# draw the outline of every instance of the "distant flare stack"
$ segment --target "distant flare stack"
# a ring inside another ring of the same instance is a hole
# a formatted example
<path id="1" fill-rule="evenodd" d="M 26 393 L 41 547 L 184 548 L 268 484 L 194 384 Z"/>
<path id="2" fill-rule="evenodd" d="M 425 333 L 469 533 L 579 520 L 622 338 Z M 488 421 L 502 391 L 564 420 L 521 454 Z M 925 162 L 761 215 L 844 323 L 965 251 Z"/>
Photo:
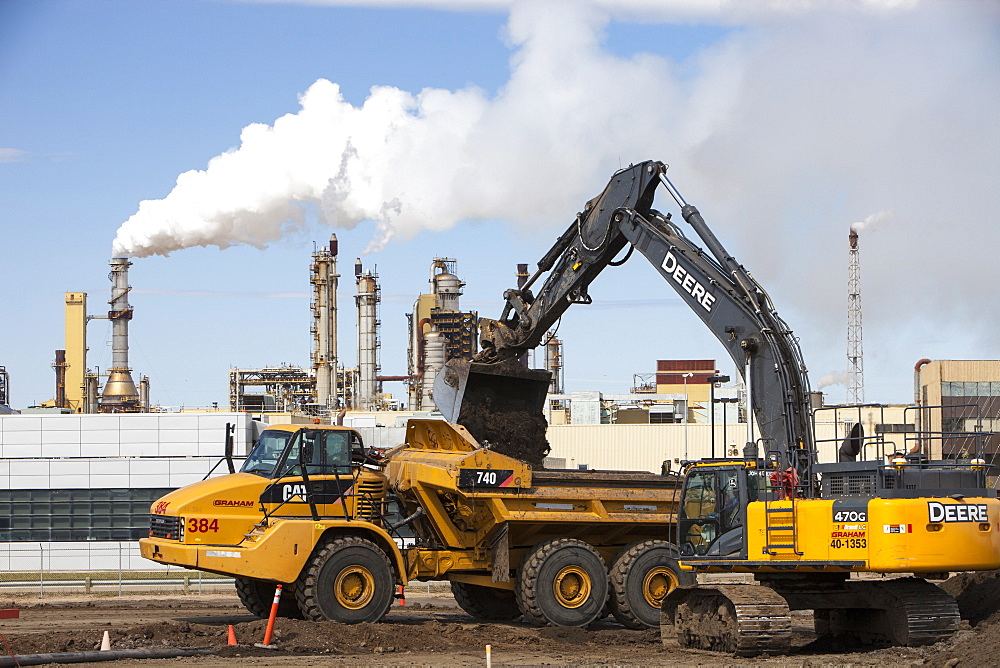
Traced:
<path id="1" fill-rule="evenodd" d="M 128 268 L 132 265 L 127 258 L 113 258 L 110 262 L 111 269 L 112 295 L 108 317 L 112 324 L 112 365 L 109 371 L 108 380 L 101 397 L 101 412 L 135 412 L 141 410 L 139 393 L 132 378 L 128 357 L 128 324 L 132 317 L 132 308 L 128 302 L 128 293 L 130 289 L 128 282 Z"/>
<path id="2" fill-rule="evenodd" d="M 864 403 L 864 365 L 862 325 L 861 281 L 858 225 L 851 227 L 849 235 L 848 310 L 847 341 L 847 355 L 849 366 L 847 389 L 847 403 L 852 404 Z"/>

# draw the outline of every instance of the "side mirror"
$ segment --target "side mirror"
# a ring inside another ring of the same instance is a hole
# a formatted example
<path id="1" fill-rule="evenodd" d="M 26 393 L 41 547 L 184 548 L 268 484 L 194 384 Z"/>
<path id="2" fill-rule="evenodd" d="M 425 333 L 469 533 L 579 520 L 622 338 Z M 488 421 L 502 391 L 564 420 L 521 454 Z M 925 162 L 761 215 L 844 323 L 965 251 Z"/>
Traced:
<path id="1" fill-rule="evenodd" d="M 314 442 L 304 440 L 300 446 L 299 457 L 299 465 L 302 467 L 309 465 L 313 462 L 314 446 Z"/>

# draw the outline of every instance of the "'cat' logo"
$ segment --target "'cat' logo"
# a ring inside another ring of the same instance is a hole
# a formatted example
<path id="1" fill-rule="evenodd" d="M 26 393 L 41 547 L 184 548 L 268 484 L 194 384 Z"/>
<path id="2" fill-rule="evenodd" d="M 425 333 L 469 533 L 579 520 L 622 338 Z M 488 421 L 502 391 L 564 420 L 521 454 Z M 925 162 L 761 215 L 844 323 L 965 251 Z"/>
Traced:
<path id="1" fill-rule="evenodd" d="M 283 487 L 283 501 L 288 501 L 292 498 L 297 496 L 300 497 L 303 502 L 307 502 L 307 495 L 306 486 L 303 484 L 285 484 Z"/>

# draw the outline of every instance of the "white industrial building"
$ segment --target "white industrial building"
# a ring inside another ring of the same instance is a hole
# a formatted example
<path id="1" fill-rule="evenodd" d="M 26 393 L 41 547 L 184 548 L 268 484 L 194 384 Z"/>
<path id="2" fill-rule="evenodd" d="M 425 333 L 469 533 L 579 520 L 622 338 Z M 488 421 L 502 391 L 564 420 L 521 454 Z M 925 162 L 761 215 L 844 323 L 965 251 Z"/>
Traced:
<path id="1" fill-rule="evenodd" d="M 226 423 L 235 424 L 234 453 L 242 458 L 254 437 L 256 423 L 245 413 L 168 414 L 150 413 L 143 414 L 47 415 L 35 414 L 3 415 L 0 422 L 0 570 L 38 570 L 42 558 L 44 570 L 150 569 L 157 566 L 139 557 L 134 542 L 148 533 L 150 504 L 168 491 L 203 479 L 224 455 Z M 229 472 L 224 463 L 216 468 L 214 475 Z"/>

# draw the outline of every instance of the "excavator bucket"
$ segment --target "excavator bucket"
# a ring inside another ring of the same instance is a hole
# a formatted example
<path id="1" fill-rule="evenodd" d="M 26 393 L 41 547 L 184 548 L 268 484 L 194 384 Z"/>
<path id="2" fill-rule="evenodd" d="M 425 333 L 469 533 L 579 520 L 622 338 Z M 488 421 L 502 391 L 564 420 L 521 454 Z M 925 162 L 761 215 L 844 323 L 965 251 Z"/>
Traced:
<path id="1" fill-rule="evenodd" d="M 519 411 L 541 415 L 551 376 L 548 371 L 528 369 L 516 361 L 487 364 L 455 359 L 448 362 L 436 377 L 433 388 L 433 397 L 438 409 L 447 421 L 459 423 L 465 407 L 465 413 L 486 411 L 503 414 L 513 408 Z"/>
<path id="2" fill-rule="evenodd" d="M 453 360 L 448 362 L 436 378 L 433 389 L 435 403 L 447 420 L 464 426 L 481 446 L 526 462 L 535 467 L 541 467 L 550 448 L 546 439 L 546 422 L 543 409 L 551 374 L 542 370 L 530 370 L 513 360 L 492 364 L 474 363 L 463 360 Z"/>

